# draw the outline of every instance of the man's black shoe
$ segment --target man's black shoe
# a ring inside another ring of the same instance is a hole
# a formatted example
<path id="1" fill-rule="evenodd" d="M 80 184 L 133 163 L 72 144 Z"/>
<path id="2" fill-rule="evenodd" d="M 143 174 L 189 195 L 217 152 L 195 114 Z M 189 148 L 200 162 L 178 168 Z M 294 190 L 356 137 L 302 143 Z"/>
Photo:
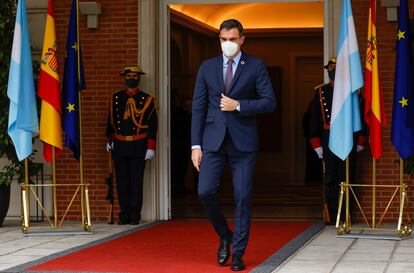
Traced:
<path id="1" fill-rule="evenodd" d="M 234 271 L 240 271 L 245 269 L 245 266 L 242 255 L 238 253 L 234 253 L 236 254 L 233 254 L 232 259 L 231 270 Z"/>
<path id="2" fill-rule="evenodd" d="M 231 234 L 226 236 L 222 236 L 220 239 L 220 243 L 219 248 L 217 254 L 217 258 L 219 265 L 225 265 L 227 262 L 230 256 L 230 247 L 232 239 L 232 232 Z"/>
<path id="3" fill-rule="evenodd" d="M 126 225 L 130 223 L 130 221 L 129 220 L 125 220 L 119 219 L 118 221 L 118 225 Z"/>

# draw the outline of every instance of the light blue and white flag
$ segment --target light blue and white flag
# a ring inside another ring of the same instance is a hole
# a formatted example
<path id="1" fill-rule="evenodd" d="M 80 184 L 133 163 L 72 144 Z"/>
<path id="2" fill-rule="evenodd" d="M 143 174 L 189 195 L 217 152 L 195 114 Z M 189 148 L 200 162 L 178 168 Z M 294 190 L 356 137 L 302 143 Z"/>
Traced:
<path id="1" fill-rule="evenodd" d="M 8 88 L 7 94 L 10 100 L 8 127 L 8 133 L 14 144 L 17 156 L 20 161 L 31 155 L 32 151 L 32 133 L 38 133 L 38 119 L 37 115 L 35 93 L 31 53 L 29 37 L 29 31 L 27 22 L 25 0 L 19 0 L 17 10 L 13 42 L 9 75 Z"/>
<path id="2" fill-rule="evenodd" d="M 353 148 L 353 133 L 357 131 L 361 130 L 361 121 L 358 91 L 363 85 L 363 78 L 361 62 L 356 35 L 350 0 L 342 0 L 342 9 L 340 21 L 340 28 L 338 42 L 338 49 L 336 67 L 334 90 L 331 114 L 329 145 L 330 150 L 341 159 L 345 160 Z"/>

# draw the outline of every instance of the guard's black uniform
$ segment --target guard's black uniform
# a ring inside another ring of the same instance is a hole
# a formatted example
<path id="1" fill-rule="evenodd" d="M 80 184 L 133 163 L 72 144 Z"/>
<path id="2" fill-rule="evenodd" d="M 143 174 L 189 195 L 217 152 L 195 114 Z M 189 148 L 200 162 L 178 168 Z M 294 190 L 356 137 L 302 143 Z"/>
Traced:
<path id="1" fill-rule="evenodd" d="M 325 165 L 325 176 L 324 180 L 325 186 L 325 196 L 327 203 L 332 224 L 336 221 L 339 197 L 339 186 L 341 182 L 345 181 L 346 163 L 330 151 L 328 144 L 329 144 L 330 121 L 333 96 L 333 84 L 329 83 L 315 87 L 315 95 L 310 107 L 310 125 L 309 132 L 311 145 L 314 149 L 318 147 L 322 146 L 323 150 L 323 158 Z M 354 143 L 364 146 L 366 139 L 366 130 L 363 124 L 363 130 L 357 133 Z M 350 160 L 350 181 L 354 180 L 353 176 L 355 167 L 355 160 Z M 355 149 L 352 150 L 350 158 L 353 158 L 352 154 Z"/>
<path id="2" fill-rule="evenodd" d="M 145 156 L 147 149 L 155 149 L 157 129 L 157 117 L 156 102 L 152 96 L 139 90 L 134 94 L 129 94 L 123 89 L 112 94 L 110 101 L 110 112 L 108 120 L 107 133 L 108 140 L 114 142 L 113 156 L 115 165 L 118 195 L 120 210 L 119 218 L 121 223 L 138 223 L 141 217 L 142 202 L 143 196 L 143 180 L 145 165 Z"/>

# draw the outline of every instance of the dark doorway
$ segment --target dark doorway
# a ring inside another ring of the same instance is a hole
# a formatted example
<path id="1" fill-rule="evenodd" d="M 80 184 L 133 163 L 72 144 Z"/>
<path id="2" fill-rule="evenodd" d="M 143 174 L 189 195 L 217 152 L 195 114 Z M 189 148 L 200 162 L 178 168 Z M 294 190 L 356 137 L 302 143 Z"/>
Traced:
<path id="1" fill-rule="evenodd" d="M 322 217 L 322 191 L 320 181 L 306 182 L 305 176 L 306 156 L 306 141 L 302 127 L 302 120 L 310 100 L 314 93 L 313 87 L 323 82 L 323 29 L 296 29 L 288 31 L 279 29 L 253 30 L 247 29 L 243 51 L 264 60 L 268 67 L 268 71 L 277 95 L 278 106 L 274 113 L 258 116 L 259 134 L 261 146 L 258 155 L 253 193 L 253 217 L 271 219 L 318 219 Z M 170 34 L 171 96 L 171 173 L 172 205 L 171 210 L 172 218 L 204 218 L 205 215 L 197 196 L 197 173 L 192 166 L 190 158 L 190 134 L 191 100 L 197 71 L 202 61 L 221 54 L 217 37 L 217 30 L 175 11 L 171 11 Z M 232 217 L 234 211 L 233 204 L 231 174 L 228 167 L 223 175 L 220 196 L 225 214 Z"/>

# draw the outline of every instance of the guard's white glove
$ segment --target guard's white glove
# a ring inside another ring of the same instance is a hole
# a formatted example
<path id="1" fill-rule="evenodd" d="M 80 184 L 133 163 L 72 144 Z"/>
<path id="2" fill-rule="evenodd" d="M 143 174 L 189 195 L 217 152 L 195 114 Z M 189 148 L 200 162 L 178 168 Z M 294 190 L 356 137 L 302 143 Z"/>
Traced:
<path id="1" fill-rule="evenodd" d="M 114 143 L 113 142 L 110 142 L 106 143 L 106 151 L 109 152 L 109 151 L 114 149 Z"/>
<path id="2" fill-rule="evenodd" d="M 363 151 L 365 148 L 365 147 L 361 145 L 357 145 L 356 147 L 356 151 L 359 152 Z"/>
<path id="3" fill-rule="evenodd" d="M 317 154 L 320 160 L 321 159 L 323 158 L 323 149 L 320 145 L 320 147 L 318 147 L 314 149 Z"/>
<path id="4" fill-rule="evenodd" d="M 145 160 L 149 160 L 153 158 L 155 154 L 155 151 L 152 149 L 147 149 L 145 157 Z"/>

